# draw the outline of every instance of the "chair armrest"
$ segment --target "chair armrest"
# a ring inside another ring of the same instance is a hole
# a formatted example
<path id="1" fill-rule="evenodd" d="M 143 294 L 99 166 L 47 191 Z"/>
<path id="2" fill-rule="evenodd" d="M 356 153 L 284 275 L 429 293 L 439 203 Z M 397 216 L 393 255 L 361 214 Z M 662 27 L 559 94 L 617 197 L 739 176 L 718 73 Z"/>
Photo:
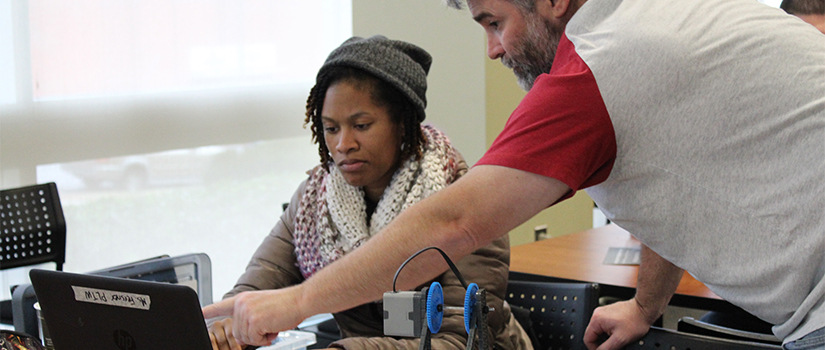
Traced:
<path id="1" fill-rule="evenodd" d="M 677 327 L 678 331 L 698 334 L 730 339 L 753 341 L 774 344 L 780 344 L 783 342 L 772 334 L 759 333 L 741 330 L 722 326 L 698 320 L 692 317 L 683 317 L 678 320 Z"/>

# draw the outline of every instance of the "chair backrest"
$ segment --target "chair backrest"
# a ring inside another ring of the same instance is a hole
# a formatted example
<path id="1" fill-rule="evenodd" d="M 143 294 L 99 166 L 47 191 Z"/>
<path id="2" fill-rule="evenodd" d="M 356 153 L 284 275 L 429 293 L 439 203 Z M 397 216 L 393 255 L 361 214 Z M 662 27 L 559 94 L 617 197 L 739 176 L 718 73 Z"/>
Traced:
<path id="1" fill-rule="evenodd" d="M 516 281 L 511 280 L 508 284 L 506 299 L 510 304 L 529 309 L 532 330 L 535 334 L 538 344 L 533 344 L 536 349 L 585 349 L 582 339 L 586 328 L 594 310 L 598 305 L 599 288 L 597 283 L 575 283 Z"/>
<path id="2" fill-rule="evenodd" d="M 32 265 L 48 262 L 55 262 L 57 270 L 62 270 L 65 261 L 66 239 L 66 228 L 62 208 L 55 182 L 47 183 L 11 189 L 0 190 L 0 270 Z"/>
<path id="3" fill-rule="evenodd" d="M 760 342 L 772 344 L 781 345 L 782 341 L 772 334 L 768 334 L 753 332 L 726 327 L 698 320 L 692 317 L 686 316 L 679 319 L 677 323 L 677 330 L 681 332 L 691 333 L 729 339 Z"/>
<path id="4" fill-rule="evenodd" d="M 650 331 L 640 340 L 625 347 L 625 350 L 650 349 L 683 350 L 772 350 L 782 350 L 780 345 L 720 338 L 684 332 L 656 327 L 651 327 Z"/>

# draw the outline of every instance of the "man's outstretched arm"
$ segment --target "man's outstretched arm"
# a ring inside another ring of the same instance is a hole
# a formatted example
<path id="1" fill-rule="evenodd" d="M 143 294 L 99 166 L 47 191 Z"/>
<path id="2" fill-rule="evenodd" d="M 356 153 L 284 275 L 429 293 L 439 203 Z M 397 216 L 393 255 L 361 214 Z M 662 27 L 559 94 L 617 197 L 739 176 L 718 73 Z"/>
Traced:
<path id="1" fill-rule="evenodd" d="M 233 333 L 243 344 L 264 345 L 280 331 L 291 329 L 307 317 L 321 313 L 335 312 L 380 299 L 385 291 L 391 291 L 393 277 L 399 266 L 411 255 L 426 247 L 435 246 L 446 252 L 452 260 L 457 260 L 494 240 L 561 198 L 570 188 L 558 180 L 518 170 L 498 166 L 482 165 L 473 168 L 457 182 L 402 212 L 390 225 L 360 248 L 322 270 L 300 285 L 279 290 L 244 293 L 203 308 L 205 317 L 234 316 Z M 431 251 L 421 255 L 408 264 L 398 277 L 397 290 L 409 290 L 443 273 L 448 268 L 438 253 Z"/>

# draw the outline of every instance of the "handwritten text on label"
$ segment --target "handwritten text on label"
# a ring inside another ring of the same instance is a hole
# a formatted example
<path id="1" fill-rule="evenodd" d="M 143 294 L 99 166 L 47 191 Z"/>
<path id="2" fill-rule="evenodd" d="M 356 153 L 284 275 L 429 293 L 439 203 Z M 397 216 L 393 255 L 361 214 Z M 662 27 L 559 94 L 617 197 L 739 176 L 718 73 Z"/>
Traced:
<path id="1" fill-rule="evenodd" d="M 146 295 L 124 292 L 90 288 L 79 286 L 72 286 L 75 296 L 77 301 L 101 304 L 115 306 L 146 310 L 150 310 L 151 301 L 150 296 Z"/>

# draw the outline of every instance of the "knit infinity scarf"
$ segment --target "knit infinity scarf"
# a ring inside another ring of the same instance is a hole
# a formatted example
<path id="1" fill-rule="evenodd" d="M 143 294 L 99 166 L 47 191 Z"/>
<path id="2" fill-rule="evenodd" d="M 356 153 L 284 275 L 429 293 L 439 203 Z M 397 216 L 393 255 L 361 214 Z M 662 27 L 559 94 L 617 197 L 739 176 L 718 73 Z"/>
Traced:
<path id="1" fill-rule="evenodd" d="M 368 225 L 367 220 L 365 194 L 362 188 L 349 185 L 345 180 L 339 169 L 334 165 L 329 166 L 329 173 L 321 166 L 315 167 L 311 172 L 296 215 L 295 223 L 294 242 L 298 265 L 303 276 L 307 278 L 324 267 L 357 248 L 382 229 L 403 210 L 445 187 L 457 179 L 461 160 L 460 156 L 443 133 L 431 126 L 421 126 L 426 140 L 423 155 L 420 160 L 407 159 L 395 173 L 389 185 L 385 190 Z"/>

